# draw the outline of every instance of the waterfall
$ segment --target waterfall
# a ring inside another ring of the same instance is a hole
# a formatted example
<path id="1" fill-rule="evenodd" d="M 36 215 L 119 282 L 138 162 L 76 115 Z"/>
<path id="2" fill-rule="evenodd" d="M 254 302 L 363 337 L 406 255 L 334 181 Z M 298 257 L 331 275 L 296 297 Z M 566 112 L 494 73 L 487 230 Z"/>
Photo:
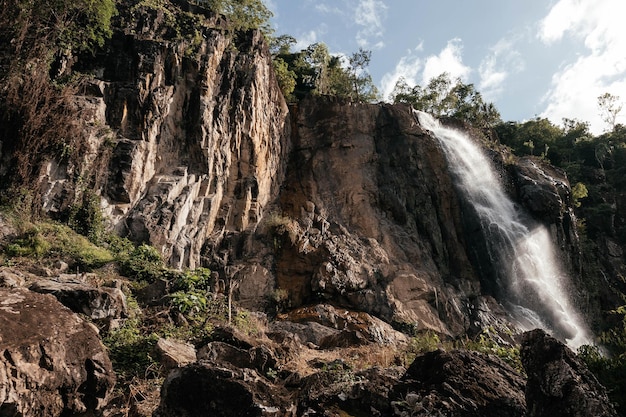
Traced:
<path id="1" fill-rule="evenodd" d="M 523 330 L 541 327 L 568 343 L 573 348 L 589 343 L 588 332 L 569 300 L 566 286 L 570 280 L 560 267 L 549 233 L 545 226 L 537 224 L 517 205 L 507 196 L 491 163 L 479 147 L 463 132 L 444 127 L 433 117 L 423 112 L 416 112 L 420 125 L 431 132 L 443 149 L 458 187 L 472 212 L 463 214 L 476 217 L 482 245 L 477 250 L 490 265 L 490 278 L 495 281 L 498 297 L 512 317 L 514 323 Z"/>

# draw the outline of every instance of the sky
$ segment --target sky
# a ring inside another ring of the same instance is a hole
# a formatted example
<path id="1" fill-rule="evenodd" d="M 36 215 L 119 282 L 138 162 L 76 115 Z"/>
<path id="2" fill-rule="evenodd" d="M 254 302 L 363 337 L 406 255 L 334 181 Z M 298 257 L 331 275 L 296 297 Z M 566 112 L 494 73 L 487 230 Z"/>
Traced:
<path id="1" fill-rule="evenodd" d="M 559 126 L 564 118 L 589 122 L 592 133 L 599 134 L 608 128 L 600 115 L 597 97 L 607 92 L 619 98 L 619 103 L 626 103 L 626 0 L 263 0 L 274 15 L 272 22 L 276 35 L 289 34 L 299 41 L 291 50 L 296 51 L 316 42 L 324 42 L 332 54 L 348 55 L 363 48 L 372 52 L 369 71 L 384 101 L 388 101 L 397 80 L 402 77 L 411 85 L 426 85 L 430 79 L 446 72 L 468 84 L 473 84 L 486 101 L 493 102 L 500 112 L 503 120 L 521 122 L 537 117 L 547 118 Z M 616 120 L 626 125 L 626 104 Z"/>

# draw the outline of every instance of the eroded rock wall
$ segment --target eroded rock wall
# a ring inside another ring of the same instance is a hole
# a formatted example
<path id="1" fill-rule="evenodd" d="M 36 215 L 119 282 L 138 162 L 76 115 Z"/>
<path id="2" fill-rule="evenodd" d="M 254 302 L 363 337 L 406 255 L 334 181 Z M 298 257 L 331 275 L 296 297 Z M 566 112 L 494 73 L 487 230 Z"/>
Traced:
<path id="1" fill-rule="evenodd" d="M 264 207 L 276 196 L 289 147 L 288 109 L 276 82 L 269 53 L 262 34 L 257 31 L 235 34 L 221 28 L 217 18 L 203 17 L 202 41 L 179 39 L 159 39 L 165 19 L 160 13 L 147 13 L 136 19 L 137 27 L 116 31 L 106 53 L 77 66 L 96 75 L 83 89 L 83 95 L 76 97 L 76 108 L 90 146 L 81 164 L 69 168 L 58 161 L 50 161 L 41 182 L 44 208 L 49 212 L 62 212 L 82 192 L 74 177 L 82 175 L 102 198 L 102 207 L 111 228 L 137 242 L 145 242 L 157 247 L 173 267 L 199 267 L 203 247 L 208 239 L 211 247 L 219 246 L 224 235 L 255 230 Z"/>
<path id="2" fill-rule="evenodd" d="M 276 275 L 278 287 L 287 291 L 293 307 L 321 300 L 332 300 L 350 308 L 363 310 L 392 322 L 417 324 L 418 328 L 428 328 L 445 333 L 460 333 L 468 328 L 472 307 L 480 293 L 480 284 L 467 257 L 461 226 L 460 209 L 443 154 L 435 141 L 420 128 L 409 107 L 401 106 L 345 103 L 325 98 L 310 98 L 300 103 L 292 112 L 294 149 L 280 203 L 284 214 L 298 221 L 297 241 L 284 243 L 278 252 Z"/>

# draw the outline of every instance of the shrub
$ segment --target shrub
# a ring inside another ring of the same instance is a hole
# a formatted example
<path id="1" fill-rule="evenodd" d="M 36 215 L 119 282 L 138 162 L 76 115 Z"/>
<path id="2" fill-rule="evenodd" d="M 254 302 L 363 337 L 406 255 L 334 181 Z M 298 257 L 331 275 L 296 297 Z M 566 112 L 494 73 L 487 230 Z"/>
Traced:
<path id="1" fill-rule="evenodd" d="M 146 244 L 141 244 L 133 249 L 131 253 L 122 253 L 119 259 L 122 274 L 140 281 L 153 282 L 158 279 L 164 277 L 167 271 L 162 258 L 156 248 Z"/>
<path id="2" fill-rule="evenodd" d="M 467 349 L 488 354 L 492 354 L 497 356 L 512 367 L 517 371 L 523 374 L 524 370 L 521 360 L 519 347 L 514 345 L 507 344 L 496 340 L 494 331 L 490 328 L 486 328 L 480 333 L 476 339 L 465 341 L 461 345 Z"/>
<path id="3" fill-rule="evenodd" d="M 108 347 L 112 364 L 118 375 L 124 379 L 129 380 L 134 377 L 145 378 L 153 378 L 158 376 L 159 367 L 158 363 L 154 358 L 154 349 L 159 336 L 155 333 L 144 334 L 140 328 L 141 320 L 137 317 L 126 319 L 122 326 L 109 332 L 103 339 L 103 343 Z"/>
<path id="4" fill-rule="evenodd" d="M 5 252 L 10 256 L 33 256 L 38 259 L 47 258 L 60 258 L 65 260 L 69 263 L 87 269 L 96 268 L 114 260 L 113 255 L 106 249 L 95 245 L 86 238 L 78 234 L 65 225 L 49 222 L 40 222 L 26 227 L 25 231 L 19 236 L 12 240 L 5 248 Z"/>

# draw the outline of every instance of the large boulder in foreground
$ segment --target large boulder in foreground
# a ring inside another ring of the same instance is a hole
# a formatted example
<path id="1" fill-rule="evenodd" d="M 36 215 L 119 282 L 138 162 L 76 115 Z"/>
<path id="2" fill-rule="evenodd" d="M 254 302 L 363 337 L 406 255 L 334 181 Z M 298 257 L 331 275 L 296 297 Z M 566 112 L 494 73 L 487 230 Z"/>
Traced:
<path id="1" fill-rule="evenodd" d="M 618 416 L 606 394 L 606 390 L 596 379 L 581 360 L 568 348 L 556 339 L 548 335 L 543 330 L 537 329 L 523 335 L 521 354 L 521 358 L 528 377 L 526 388 L 526 399 L 528 411 L 527 417 L 549 416 L 554 417 L 609 417 Z"/>
<path id="2" fill-rule="evenodd" d="M 165 381 L 161 391 L 161 402 L 154 414 L 155 417 L 184 417 L 203 416 L 226 417 L 258 416 L 295 417 L 295 407 L 287 391 L 281 387 L 274 385 L 255 370 L 249 368 L 223 367 L 207 361 L 200 361 L 171 371 Z"/>
<path id="3" fill-rule="evenodd" d="M 438 350 L 417 357 L 408 369 L 401 381 L 394 389 L 392 405 L 395 415 L 425 416 L 434 415 L 443 415 L 453 417 L 525 417 L 524 379 L 512 368 L 497 357 L 471 351 L 457 350 L 449 352 Z"/>
<path id="4" fill-rule="evenodd" d="M 62 305 L 53 296 L 39 294 L 23 289 L 0 288 L 0 416 L 72 416 L 97 414 L 108 402 L 115 380 L 111 363 L 94 327 Z"/>

